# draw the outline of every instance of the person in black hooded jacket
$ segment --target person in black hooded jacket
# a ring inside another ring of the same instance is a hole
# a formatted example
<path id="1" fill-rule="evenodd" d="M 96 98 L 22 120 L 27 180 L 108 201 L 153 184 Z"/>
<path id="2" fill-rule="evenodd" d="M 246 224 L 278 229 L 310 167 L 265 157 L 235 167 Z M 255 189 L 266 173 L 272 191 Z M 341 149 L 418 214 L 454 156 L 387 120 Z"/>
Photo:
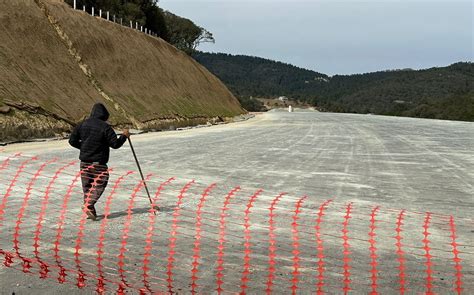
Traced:
<path id="1" fill-rule="evenodd" d="M 78 125 L 71 134 L 69 140 L 70 145 L 80 150 L 80 154 L 79 158 L 81 161 L 80 167 L 82 172 L 81 177 L 84 196 L 84 208 L 89 219 L 96 220 L 97 216 L 95 205 L 104 191 L 108 182 L 109 176 L 107 164 L 109 160 L 110 148 L 117 149 L 121 147 L 130 135 L 126 128 L 119 137 L 108 123 L 109 113 L 103 104 L 98 103 L 93 106 L 90 117 Z"/>

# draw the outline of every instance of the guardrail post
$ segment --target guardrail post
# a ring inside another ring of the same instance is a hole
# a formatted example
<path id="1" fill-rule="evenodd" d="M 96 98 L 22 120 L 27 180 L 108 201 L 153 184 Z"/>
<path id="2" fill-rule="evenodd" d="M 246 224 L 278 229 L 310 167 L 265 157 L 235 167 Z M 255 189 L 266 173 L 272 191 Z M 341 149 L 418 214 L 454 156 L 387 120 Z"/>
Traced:
<path id="1" fill-rule="evenodd" d="M 99 12 L 99 17 L 102 18 L 102 9 L 100 9 Z"/>
<path id="2" fill-rule="evenodd" d="M 83 12 L 87 11 L 86 10 L 86 6 L 84 4 L 83 6 Z"/>
<path id="3" fill-rule="evenodd" d="M 92 9 L 92 16 L 95 16 L 95 10 L 93 6 Z"/>
<path id="4" fill-rule="evenodd" d="M 74 10 L 76 10 L 77 6 L 77 5 L 76 1 L 78 0 L 74 0 L 73 5 Z"/>
<path id="5" fill-rule="evenodd" d="M 109 22 L 110 19 L 110 15 L 108 10 L 107 12 L 107 19 Z"/>

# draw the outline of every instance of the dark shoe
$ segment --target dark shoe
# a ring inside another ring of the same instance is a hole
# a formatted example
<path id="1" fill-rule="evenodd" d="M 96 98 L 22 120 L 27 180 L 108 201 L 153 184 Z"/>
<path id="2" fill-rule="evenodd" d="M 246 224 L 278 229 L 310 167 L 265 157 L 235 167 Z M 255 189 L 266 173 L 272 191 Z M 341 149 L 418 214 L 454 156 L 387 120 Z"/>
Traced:
<path id="1" fill-rule="evenodd" d="M 88 210 L 86 211 L 87 217 L 87 219 L 89 219 L 93 221 L 96 221 L 97 219 L 97 215 L 92 212 Z"/>
<path id="2" fill-rule="evenodd" d="M 87 220 L 88 219 L 95 221 L 97 220 L 97 215 L 95 209 L 96 208 L 92 205 L 93 206 L 88 206 L 85 208 L 82 209 L 85 210 L 87 216 Z"/>

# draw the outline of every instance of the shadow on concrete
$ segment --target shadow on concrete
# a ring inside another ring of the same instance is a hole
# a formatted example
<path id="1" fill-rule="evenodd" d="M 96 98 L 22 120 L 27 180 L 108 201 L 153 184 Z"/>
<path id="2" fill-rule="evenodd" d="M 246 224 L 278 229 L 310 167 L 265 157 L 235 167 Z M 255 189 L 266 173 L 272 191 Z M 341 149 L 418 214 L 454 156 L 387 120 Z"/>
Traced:
<path id="1" fill-rule="evenodd" d="M 150 207 L 144 207 L 142 208 L 136 208 L 132 209 L 132 215 L 150 214 Z M 108 219 L 115 219 L 123 217 L 128 215 L 128 211 L 126 210 L 127 211 L 123 211 L 112 213 L 108 216 Z M 166 213 L 174 211 L 174 207 L 160 207 L 160 210 L 156 213 Z M 101 214 L 98 218 L 102 219 L 105 217 Z"/>

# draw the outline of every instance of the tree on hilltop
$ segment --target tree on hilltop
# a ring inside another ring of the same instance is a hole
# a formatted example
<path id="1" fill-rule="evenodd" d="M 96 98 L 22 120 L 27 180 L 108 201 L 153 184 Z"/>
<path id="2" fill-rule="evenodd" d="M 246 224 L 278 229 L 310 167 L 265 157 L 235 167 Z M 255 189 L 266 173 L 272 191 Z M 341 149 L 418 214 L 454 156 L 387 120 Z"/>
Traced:
<path id="1" fill-rule="evenodd" d="M 93 7 L 107 11 L 114 15 L 118 18 L 122 18 L 124 23 L 133 22 L 133 23 L 138 22 L 138 24 L 150 30 L 163 39 L 169 41 L 167 26 L 163 15 L 163 11 L 158 7 L 158 0 L 127 0 L 129 1 L 121 0 L 77 0 L 76 2 L 79 8 L 84 5 L 86 6 L 86 10 L 90 12 Z M 69 5 L 73 5 L 74 0 L 65 0 Z"/>
<path id="2" fill-rule="evenodd" d="M 85 5 L 87 11 L 91 11 L 92 7 L 108 11 L 113 14 L 118 18 L 122 18 L 125 24 L 131 21 L 150 30 L 179 49 L 190 55 L 196 52 L 198 46 L 203 43 L 214 43 L 215 41 L 212 33 L 205 29 L 197 25 L 191 20 L 178 16 L 168 11 L 163 10 L 158 6 L 159 0 L 77 0 L 77 4 L 79 8 Z M 65 0 L 69 5 L 73 5 L 74 0 Z"/>
<path id="3" fill-rule="evenodd" d="M 215 41 L 213 36 L 210 32 L 203 28 L 196 25 L 195 23 L 188 19 L 180 17 L 168 11 L 164 11 L 164 15 L 169 32 L 170 43 L 171 43 L 179 49 L 191 55 L 195 52 L 198 46 L 203 43 L 208 42 L 214 43 Z"/>

